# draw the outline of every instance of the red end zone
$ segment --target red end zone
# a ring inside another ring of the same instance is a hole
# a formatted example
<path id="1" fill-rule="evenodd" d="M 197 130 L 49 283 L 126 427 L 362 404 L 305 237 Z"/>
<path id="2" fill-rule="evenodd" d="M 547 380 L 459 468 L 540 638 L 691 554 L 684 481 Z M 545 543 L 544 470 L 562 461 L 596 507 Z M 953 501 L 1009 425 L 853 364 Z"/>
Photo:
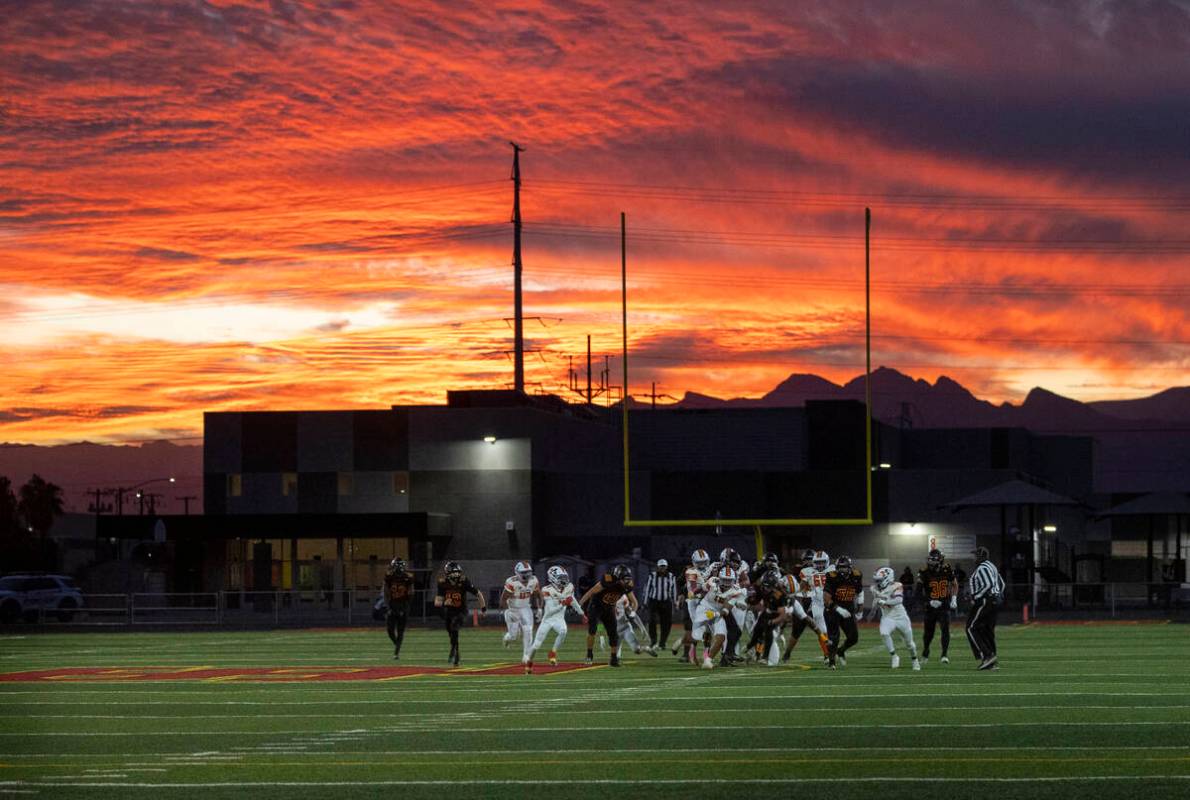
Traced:
<path id="1" fill-rule="evenodd" d="M 503 664 L 492 666 L 465 668 L 448 668 L 413 666 L 349 667 L 288 667 L 244 668 L 200 667 L 68 668 L 0 673 L 0 682 L 133 682 L 156 681 L 255 682 L 352 681 L 390 681 L 423 676 L 499 676 L 524 675 L 521 664 Z M 573 663 L 554 666 L 542 665 L 534 667 L 534 676 L 599 668 Z"/>

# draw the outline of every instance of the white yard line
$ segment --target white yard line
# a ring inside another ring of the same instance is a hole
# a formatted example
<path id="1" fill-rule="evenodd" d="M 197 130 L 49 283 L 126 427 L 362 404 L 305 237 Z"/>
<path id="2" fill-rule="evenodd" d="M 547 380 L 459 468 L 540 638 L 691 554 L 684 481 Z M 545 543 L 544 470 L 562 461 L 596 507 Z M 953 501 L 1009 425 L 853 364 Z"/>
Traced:
<path id="1" fill-rule="evenodd" d="M 191 789 L 231 787 L 244 788 L 300 787 L 304 788 L 357 787 L 464 786 L 538 786 L 547 785 L 573 787 L 575 780 L 531 780 L 509 779 L 312 781 L 250 781 L 162 783 L 101 782 L 87 783 L 56 779 L 35 782 L 25 781 L 0 782 L 0 788 L 38 786 L 83 787 L 102 787 L 164 789 L 170 788 Z M 844 779 L 849 783 L 886 783 L 894 785 L 899 783 L 990 784 L 1151 781 L 1190 781 L 1190 774 L 1158 775 L 1096 775 L 1028 777 L 983 777 L 975 778 L 900 776 L 854 776 Z M 670 779 L 582 779 L 582 785 L 637 786 L 664 785 L 798 785 L 835 784 L 842 780 L 837 777 L 811 778 L 693 778 Z"/>

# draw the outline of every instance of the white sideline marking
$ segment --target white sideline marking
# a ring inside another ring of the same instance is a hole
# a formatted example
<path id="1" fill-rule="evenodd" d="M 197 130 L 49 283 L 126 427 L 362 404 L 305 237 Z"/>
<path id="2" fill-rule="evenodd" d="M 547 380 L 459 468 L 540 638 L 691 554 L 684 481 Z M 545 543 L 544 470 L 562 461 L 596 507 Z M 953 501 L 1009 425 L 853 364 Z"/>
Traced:
<path id="1" fill-rule="evenodd" d="M 574 786 L 574 780 L 466 779 L 462 780 L 310 781 L 145 783 L 118 782 L 90 783 L 58 780 L 37 782 L 17 781 L 0 783 L 0 787 L 47 786 L 71 787 L 168 788 L 273 787 L 462 786 L 521 785 L 532 786 L 545 785 Z M 1190 774 L 1168 775 L 1113 775 L 961 778 L 957 777 L 881 776 L 848 777 L 847 782 L 868 783 L 878 782 L 951 783 L 957 784 L 980 783 L 1006 784 L 1021 783 L 1043 783 L 1190 780 Z M 841 779 L 835 777 L 818 778 L 734 778 L 622 779 L 583 779 L 582 784 L 611 785 L 695 785 L 718 784 L 788 785 L 836 783 Z"/>
<path id="2" fill-rule="evenodd" d="M 930 744 L 916 747 L 904 746 L 878 747 L 869 746 L 843 747 L 814 747 L 816 752 L 866 753 L 879 752 L 925 752 L 1045 751 L 1102 752 L 1104 745 L 1080 746 L 1041 745 L 947 747 Z M 373 755 L 377 756 L 406 755 L 412 756 L 441 755 L 467 757 L 473 755 L 502 755 L 557 754 L 557 749 L 490 749 L 461 751 L 456 750 L 383 750 L 349 751 L 340 750 L 300 754 L 313 756 L 340 757 L 350 755 Z M 647 753 L 718 753 L 722 752 L 745 753 L 788 753 L 790 748 L 728 748 L 718 747 L 696 748 L 601 748 L 600 753 L 634 754 Z M 143 758 L 146 753 L 71 753 L 56 751 L 52 753 L 28 754 L 5 754 L 4 759 L 31 758 Z M 1173 745 L 1111 746 L 1112 751 L 1169 751 L 1190 750 L 1190 745 Z M 245 756 L 274 754 L 267 751 L 262 753 L 255 747 L 233 747 L 242 754 L 234 756 L 205 756 L 206 759 L 238 760 Z M 188 753 L 175 752 L 155 754 L 168 760 L 187 760 Z M 148 762 L 129 762 L 129 766 L 137 766 Z M 200 758 L 191 756 L 195 763 L 200 763 Z"/>
<path id="3" fill-rule="evenodd" d="M 1025 727 L 1190 726 L 1190 720 L 1172 721 L 1052 721 L 985 723 L 844 724 L 736 725 L 732 730 L 810 730 L 826 728 L 833 729 L 881 729 L 902 730 L 912 728 L 923 729 Z M 303 730 L 241 731 L 210 731 L 206 732 L 184 731 L 88 732 L 0 732 L 2 737 L 56 736 L 95 737 L 135 736 L 139 737 L 168 735 L 191 736 L 259 735 L 263 736 L 329 734 L 334 732 L 307 729 Z M 622 726 L 549 726 L 545 727 L 518 727 L 517 732 L 529 732 L 623 730 Z M 427 730 L 431 728 L 410 725 L 376 728 L 369 732 L 375 735 L 392 732 Z M 690 730 L 688 725 L 637 726 L 632 730 Z M 508 732 L 508 727 L 468 727 L 464 732 Z"/>
<path id="4" fill-rule="evenodd" d="M 394 700 L 390 697 L 382 699 L 362 699 L 279 701 L 235 700 L 130 701 L 124 705 L 149 706 L 159 705 L 176 706 L 271 706 L 348 705 L 392 705 Z M 897 692 L 818 694 L 798 693 L 795 697 L 788 694 L 753 695 L 741 699 L 737 694 L 709 694 L 700 692 L 697 696 L 699 700 L 721 699 L 784 700 L 870 698 L 909 698 L 940 697 L 936 692 Z M 1152 692 L 1098 692 L 1036 691 L 1032 692 L 963 692 L 962 697 L 1036 697 L 1040 696 L 1077 697 L 1111 696 L 1116 697 L 1151 697 L 1190 696 L 1190 691 Z M 446 705 L 462 704 L 491 705 L 492 699 L 451 699 L 403 698 L 399 699 L 402 705 L 417 704 Z M 36 706 L 66 705 L 71 706 L 110 706 L 112 701 L 24 701 L 5 703 L 9 707 L 25 705 Z M 529 698 L 525 702 L 574 703 L 576 698 L 572 696 L 557 698 Z M 638 702 L 668 702 L 678 698 L 657 695 Z M 602 700 L 604 695 L 590 697 L 591 701 Z M 915 705 L 914 710 L 928 710 Z M 49 693 L 59 697 L 61 693 Z M 1075 709 L 1080 706 L 1064 706 Z"/>
<path id="5" fill-rule="evenodd" d="M 10 718 L 51 720 L 142 720 L 233 719 L 324 719 L 340 715 L 328 713 L 317 714 L 287 713 L 280 714 L 113 715 L 61 715 L 27 714 L 8 716 L 0 715 L 0 719 Z M 919 706 L 879 706 L 879 711 L 947 711 L 1018 712 L 1024 710 L 1115 710 L 1122 711 L 1187 709 L 1190 704 L 1136 705 L 1031 705 L 997 706 L 966 705 L 960 706 L 929 706 L 926 710 Z M 456 713 L 448 714 L 432 711 L 404 713 L 354 713 L 355 718 L 395 719 L 400 718 L 431 718 L 437 720 L 467 721 L 490 718 L 516 712 L 526 712 L 530 714 L 548 714 L 548 710 L 529 710 L 523 705 L 497 708 L 487 712 Z M 689 709 L 638 707 L 631 709 L 582 709 L 582 715 L 671 714 L 689 715 Z M 807 707 L 793 705 L 794 709 L 803 712 L 838 711 L 835 706 Z M 716 711 L 758 711 L 756 706 L 716 706 Z M 346 734 L 324 734 L 340 738 L 370 731 L 353 731 Z"/>

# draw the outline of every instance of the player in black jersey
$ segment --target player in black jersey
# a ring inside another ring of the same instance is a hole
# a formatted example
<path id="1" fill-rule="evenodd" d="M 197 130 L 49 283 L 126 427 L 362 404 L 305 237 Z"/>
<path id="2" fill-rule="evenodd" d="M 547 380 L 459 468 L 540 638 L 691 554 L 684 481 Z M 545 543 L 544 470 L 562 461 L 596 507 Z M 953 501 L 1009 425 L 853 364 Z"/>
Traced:
<path id="1" fill-rule="evenodd" d="M 451 647 L 448 662 L 455 666 L 459 666 L 459 632 L 467 611 L 467 594 L 473 595 L 478 599 L 480 611 L 486 611 L 486 602 L 483 596 L 465 575 L 458 562 L 449 561 L 444 565 L 443 576 L 438 580 L 435 607 L 442 608 L 446 627 L 450 638 Z"/>
<path id="2" fill-rule="evenodd" d="M 384 578 L 384 597 L 387 608 L 386 619 L 387 634 L 394 646 L 394 659 L 399 659 L 400 651 L 407 622 L 410 604 L 413 596 L 414 584 L 414 575 L 408 572 L 406 561 L 395 557 L 391 562 Z"/>
<path id="3" fill-rule="evenodd" d="M 631 571 L 626 565 L 618 564 L 610 572 L 604 573 L 600 580 L 583 595 L 579 602 L 580 607 L 585 609 L 588 617 L 588 629 L 586 663 L 590 665 L 593 661 L 593 646 L 598 624 L 603 624 L 611 654 L 609 664 L 614 667 L 620 667 L 620 662 L 617 653 L 619 645 L 618 623 L 616 617 L 616 606 L 621 597 L 628 596 L 628 611 L 634 613 L 638 606 L 633 590 L 634 583 Z"/>
<path id="4" fill-rule="evenodd" d="M 940 626 L 940 634 L 942 653 L 940 661 L 944 664 L 949 664 L 948 650 L 950 642 L 950 612 L 957 609 L 958 583 L 952 567 L 945 561 L 943 553 L 937 549 L 931 549 L 928 555 L 926 567 L 918 572 L 917 583 L 920 592 L 926 601 L 924 612 L 924 625 L 922 662 L 928 662 L 930 646 L 934 637 L 936 627 Z"/>
<path id="5" fill-rule="evenodd" d="M 771 568 L 760 575 L 753 585 L 753 592 L 749 602 L 756 616 L 751 636 L 746 649 L 750 656 L 755 655 L 762 663 L 775 664 L 776 655 L 771 662 L 770 657 L 777 633 L 786 621 L 787 607 L 792 598 L 792 589 L 788 576 L 783 576 L 778 568 Z"/>
<path id="6" fill-rule="evenodd" d="M 864 598 L 861 573 L 853 567 L 849 556 L 840 556 L 836 562 L 835 568 L 826 574 L 823 596 L 829 643 L 828 655 L 830 669 L 836 668 L 836 664 L 846 666 L 845 652 L 858 642 L 857 619 L 863 615 Z M 844 643 L 839 644 L 840 631 L 845 635 Z"/>

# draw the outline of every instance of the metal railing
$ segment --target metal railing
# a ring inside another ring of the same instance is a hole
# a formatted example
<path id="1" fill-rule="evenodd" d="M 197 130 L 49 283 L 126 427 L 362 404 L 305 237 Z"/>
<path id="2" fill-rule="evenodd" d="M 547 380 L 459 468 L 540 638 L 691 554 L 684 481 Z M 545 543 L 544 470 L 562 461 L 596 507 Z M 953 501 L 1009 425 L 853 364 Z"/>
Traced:
<path id="1" fill-rule="evenodd" d="M 81 609 L 43 608 L 22 615 L 23 621 L 47 625 L 120 626 L 330 627 L 380 624 L 373 610 L 379 591 L 363 589 L 335 590 L 228 591 L 197 593 L 86 594 Z M 1099 583 L 1091 584 L 1008 584 L 1001 607 L 1005 621 L 1027 619 L 1122 619 L 1169 618 L 1190 619 L 1190 586 L 1167 583 Z M 411 604 L 411 621 L 424 623 L 438 618 L 432 590 L 418 589 Z M 926 600 L 910 591 L 905 604 L 915 619 L 920 615 Z M 500 612 L 490 607 L 485 618 L 498 625 Z M 970 605 L 969 597 L 961 596 L 958 615 L 962 616 Z"/>

